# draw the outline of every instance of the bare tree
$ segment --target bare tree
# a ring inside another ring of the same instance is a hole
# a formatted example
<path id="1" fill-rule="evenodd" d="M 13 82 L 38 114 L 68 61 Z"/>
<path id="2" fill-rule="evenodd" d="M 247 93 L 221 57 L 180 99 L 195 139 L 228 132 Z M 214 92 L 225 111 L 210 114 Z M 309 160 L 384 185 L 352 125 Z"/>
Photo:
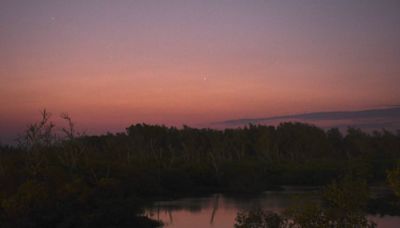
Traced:
<path id="1" fill-rule="evenodd" d="M 51 114 L 45 109 L 41 113 L 41 117 L 40 121 L 32 124 L 28 125 L 23 135 L 18 138 L 18 143 L 21 147 L 26 149 L 26 153 L 25 160 L 27 168 L 32 175 L 36 176 L 40 170 L 44 166 L 45 154 L 46 150 L 57 141 L 55 136 L 54 129 L 55 125 L 50 121 Z"/>

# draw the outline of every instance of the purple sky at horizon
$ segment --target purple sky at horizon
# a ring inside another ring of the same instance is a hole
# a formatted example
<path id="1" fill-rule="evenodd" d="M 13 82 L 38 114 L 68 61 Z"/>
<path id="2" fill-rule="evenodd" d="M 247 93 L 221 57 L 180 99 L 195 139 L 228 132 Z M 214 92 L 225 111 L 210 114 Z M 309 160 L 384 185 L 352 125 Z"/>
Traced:
<path id="1" fill-rule="evenodd" d="M 137 0 L 133 1 L 123 0 L 114 1 L 98 0 L 77 1 L 37 0 L 1 0 L 0 8 L 0 138 L 20 132 L 26 124 L 39 119 L 39 110 L 46 108 L 56 116 L 63 112 L 68 112 L 81 128 L 93 132 L 100 132 L 120 130 L 133 123 L 141 122 L 174 125 L 193 125 L 231 119 L 280 115 L 320 111 L 353 110 L 400 104 L 400 1 L 394 0 L 278 0 L 201 0 L 171 0 L 167 1 Z"/>

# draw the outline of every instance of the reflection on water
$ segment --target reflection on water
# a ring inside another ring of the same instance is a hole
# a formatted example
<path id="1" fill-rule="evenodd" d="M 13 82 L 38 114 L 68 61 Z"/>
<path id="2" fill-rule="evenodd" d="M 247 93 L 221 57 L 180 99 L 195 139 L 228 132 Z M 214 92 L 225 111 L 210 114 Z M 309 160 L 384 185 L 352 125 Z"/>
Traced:
<path id="1" fill-rule="evenodd" d="M 154 219 L 161 220 L 167 228 L 205 228 L 209 227 L 220 228 L 232 228 L 235 222 L 235 218 L 238 211 L 253 209 L 259 207 L 272 211 L 279 212 L 294 204 L 300 203 L 304 200 L 308 200 L 317 201 L 319 198 L 317 189 L 307 188 L 286 188 L 286 191 L 276 192 L 268 192 L 252 197 L 231 197 L 217 194 L 207 197 L 186 198 L 172 201 L 161 201 L 156 203 L 153 207 L 146 210 L 146 215 Z M 370 218 L 376 222 L 379 227 L 391 228 L 400 226 L 400 217 L 393 217 L 387 216 L 379 218 L 371 216 Z"/>

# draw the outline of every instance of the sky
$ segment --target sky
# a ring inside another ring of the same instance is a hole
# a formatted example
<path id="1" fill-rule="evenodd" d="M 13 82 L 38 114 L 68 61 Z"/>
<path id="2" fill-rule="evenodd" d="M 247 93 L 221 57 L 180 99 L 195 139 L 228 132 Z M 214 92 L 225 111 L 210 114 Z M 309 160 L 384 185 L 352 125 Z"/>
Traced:
<path id="1" fill-rule="evenodd" d="M 400 104 L 400 1 L 394 0 L 183 0 L 154 1 L 150 0 L 68 0 L 0 0 L 0 140 L 22 131 L 27 124 L 39 119 L 39 111 L 45 108 L 50 111 L 56 120 L 61 113 L 67 112 L 81 129 L 91 132 L 119 131 L 134 123 L 177 125 L 185 124 L 194 126 L 212 122 L 238 118 L 251 118 L 309 112 L 355 110 Z"/>

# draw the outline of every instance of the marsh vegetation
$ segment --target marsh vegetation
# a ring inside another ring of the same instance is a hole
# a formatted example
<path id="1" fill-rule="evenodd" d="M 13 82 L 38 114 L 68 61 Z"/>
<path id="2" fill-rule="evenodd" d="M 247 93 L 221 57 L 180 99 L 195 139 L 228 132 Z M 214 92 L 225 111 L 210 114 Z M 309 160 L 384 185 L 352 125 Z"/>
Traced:
<path id="1" fill-rule="evenodd" d="M 281 185 L 326 186 L 324 205 L 305 205 L 307 214 L 300 214 L 295 210 L 289 215 L 255 214 L 278 222 L 297 221 L 300 227 L 317 227 L 321 224 L 338 227 L 350 221 L 366 225 L 372 225 L 363 217 L 369 203 L 378 213 L 386 209 L 393 214 L 399 213 L 397 197 L 399 193 L 399 170 L 396 165 L 400 157 L 400 132 L 394 133 L 385 130 L 368 133 L 350 127 L 344 135 L 337 129 L 324 130 L 314 126 L 301 123 L 283 123 L 275 127 L 250 125 L 244 128 L 219 130 L 211 129 L 198 129 L 185 126 L 181 128 L 154 125 L 138 124 L 127 127 L 125 132 L 93 136 L 78 133 L 69 115 L 61 115 L 66 124 L 60 131 L 51 121 L 50 114 L 43 110 L 41 120 L 30 125 L 20 138 L 17 146 L 0 145 L 0 214 L 1 224 L 6 227 L 144 227 L 153 227 L 160 224 L 144 216 L 143 207 L 158 199 L 170 199 L 185 196 L 194 196 L 217 192 L 227 194 L 253 194 L 272 189 L 279 189 Z M 388 185 L 394 190 L 383 198 L 392 200 L 380 200 L 370 203 L 372 199 L 367 193 L 369 184 Z M 238 215 L 238 227 L 243 227 L 248 218 L 254 217 L 251 212 Z M 318 219 L 309 221 L 305 218 Z"/>

